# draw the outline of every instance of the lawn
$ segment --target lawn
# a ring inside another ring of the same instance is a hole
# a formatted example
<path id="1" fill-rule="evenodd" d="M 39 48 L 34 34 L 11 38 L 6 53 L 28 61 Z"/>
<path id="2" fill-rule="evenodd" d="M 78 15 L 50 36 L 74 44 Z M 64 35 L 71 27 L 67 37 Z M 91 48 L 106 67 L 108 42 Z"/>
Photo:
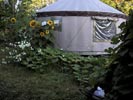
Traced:
<path id="1" fill-rule="evenodd" d="M 11 64 L 9 65 L 0 65 L 0 100 L 84 100 L 84 98 L 82 94 L 80 93 L 78 84 L 76 84 L 73 80 L 72 76 L 67 74 L 61 73 L 57 71 L 54 70 L 50 70 L 44 74 L 36 73 L 27 69 L 23 67 Z"/>

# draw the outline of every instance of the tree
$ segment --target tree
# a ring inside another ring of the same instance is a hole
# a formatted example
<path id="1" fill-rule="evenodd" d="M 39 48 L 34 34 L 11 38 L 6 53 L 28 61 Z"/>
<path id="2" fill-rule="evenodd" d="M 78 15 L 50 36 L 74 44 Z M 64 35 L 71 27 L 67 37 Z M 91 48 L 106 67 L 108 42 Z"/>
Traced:
<path id="1" fill-rule="evenodd" d="M 31 8 L 29 9 L 33 8 L 31 9 L 37 10 L 43 7 L 45 7 L 45 6 L 50 4 L 56 1 L 57 0 L 32 0 L 32 3 L 30 5 Z"/>
<path id="2" fill-rule="evenodd" d="M 107 4 L 121 11 L 126 14 L 129 14 L 129 10 L 132 9 L 133 9 L 133 0 L 100 0 Z"/>
<path id="3" fill-rule="evenodd" d="M 31 1 L 23 0 L 23 1 L 20 6 L 19 4 L 17 9 L 16 7 L 15 9 L 16 1 L 18 0 L 11 0 L 7 2 L 9 3 L 5 3 L 5 1 L 3 0 L 1 1 L 0 2 L 0 9 L 1 7 L 0 12 L 1 12 L 0 15 L 0 40 L 3 40 L 6 44 L 8 41 L 8 43 L 12 42 L 10 43 L 14 43 L 21 40 L 23 38 L 24 38 L 23 30 L 25 30 L 29 22 L 28 21 L 30 18 L 31 20 L 31 17 L 29 13 L 30 11 L 28 10 L 28 6 Z"/>
<path id="4" fill-rule="evenodd" d="M 122 25 L 122 32 L 125 33 L 122 37 L 122 42 L 116 54 L 115 53 L 115 57 L 109 68 L 110 68 L 107 74 L 106 73 L 105 84 L 106 82 L 109 90 L 109 91 L 105 100 L 131 100 L 128 98 L 132 98 L 133 96 L 133 81 L 132 83 L 133 77 L 133 48 L 132 50 L 133 44 L 133 15 L 133 11 L 130 11 L 129 17 L 128 21 L 127 21 L 123 24 Z"/>

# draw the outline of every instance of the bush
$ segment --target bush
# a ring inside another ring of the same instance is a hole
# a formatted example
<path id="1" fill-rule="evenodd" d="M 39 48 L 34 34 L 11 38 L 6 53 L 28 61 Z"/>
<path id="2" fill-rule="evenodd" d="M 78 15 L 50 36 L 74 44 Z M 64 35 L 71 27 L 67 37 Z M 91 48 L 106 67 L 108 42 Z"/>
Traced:
<path id="1" fill-rule="evenodd" d="M 38 49 L 30 50 L 28 49 L 25 55 L 22 59 L 21 64 L 35 71 L 42 73 L 47 72 L 47 69 L 55 69 L 61 72 L 66 73 L 73 74 L 76 80 L 82 84 L 88 84 L 93 86 L 96 82 L 96 80 L 101 79 L 104 75 L 106 72 L 108 58 L 98 57 L 85 57 L 72 53 L 63 52 L 63 51 L 56 49 L 48 47 L 45 49 Z"/>

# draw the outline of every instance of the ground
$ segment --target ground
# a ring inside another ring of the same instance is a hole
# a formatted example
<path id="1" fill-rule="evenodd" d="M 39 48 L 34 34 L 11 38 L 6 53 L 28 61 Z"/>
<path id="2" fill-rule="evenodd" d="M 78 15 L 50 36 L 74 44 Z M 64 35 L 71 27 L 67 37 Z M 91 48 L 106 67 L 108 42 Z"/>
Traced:
<path id="1" fill-rule="evenodd" d="M 70 75 L 58 72 L 59 71 L 52 70 L 43 74 L 38 73 L 34 72 L 22 67 L 15 65 L 1 65 L 0 68 L 0 100 L 83 100 L 83 95 L 80 93 L 78 84 L 74 82 L 72 76 Z"/>

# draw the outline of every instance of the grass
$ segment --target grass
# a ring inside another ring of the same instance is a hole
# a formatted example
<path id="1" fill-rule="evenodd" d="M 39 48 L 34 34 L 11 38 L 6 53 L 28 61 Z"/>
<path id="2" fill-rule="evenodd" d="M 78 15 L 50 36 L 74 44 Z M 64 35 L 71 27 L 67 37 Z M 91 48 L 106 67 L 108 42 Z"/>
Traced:
<path id="1" fill-rule="evenodd" d="M 26 68 L 15 65 L 11 65 L 11 64 L 9 65 L 0 65 L 0 100 L 84 100 L 84 99 L 83 95 L 79 92 L 79 88 L 80 88 L 73 80 L 72 76 L 67 74 L 61 73 L 55 70 L 50 70 L 44 74 L 36 73 L 27 69 Z"/>
<path id="2" fill-rule="evenodd" d="M 64 73 L 52 68 L 47 68 L 47 71 L 43 74 L 35 72 L 19 65 L 9 64 L 0 64 L 0 100 L 85 100 L 85 99 L 84 95 L 80 93 L 79 89 L 80 87 L 74 80 L 72 75 Z M 0 59 L 4 57 L 5 55 L 5 54 L 0 52 Z M 2 48 L 2 44 L 1 46 L 0 48 Z"/>

